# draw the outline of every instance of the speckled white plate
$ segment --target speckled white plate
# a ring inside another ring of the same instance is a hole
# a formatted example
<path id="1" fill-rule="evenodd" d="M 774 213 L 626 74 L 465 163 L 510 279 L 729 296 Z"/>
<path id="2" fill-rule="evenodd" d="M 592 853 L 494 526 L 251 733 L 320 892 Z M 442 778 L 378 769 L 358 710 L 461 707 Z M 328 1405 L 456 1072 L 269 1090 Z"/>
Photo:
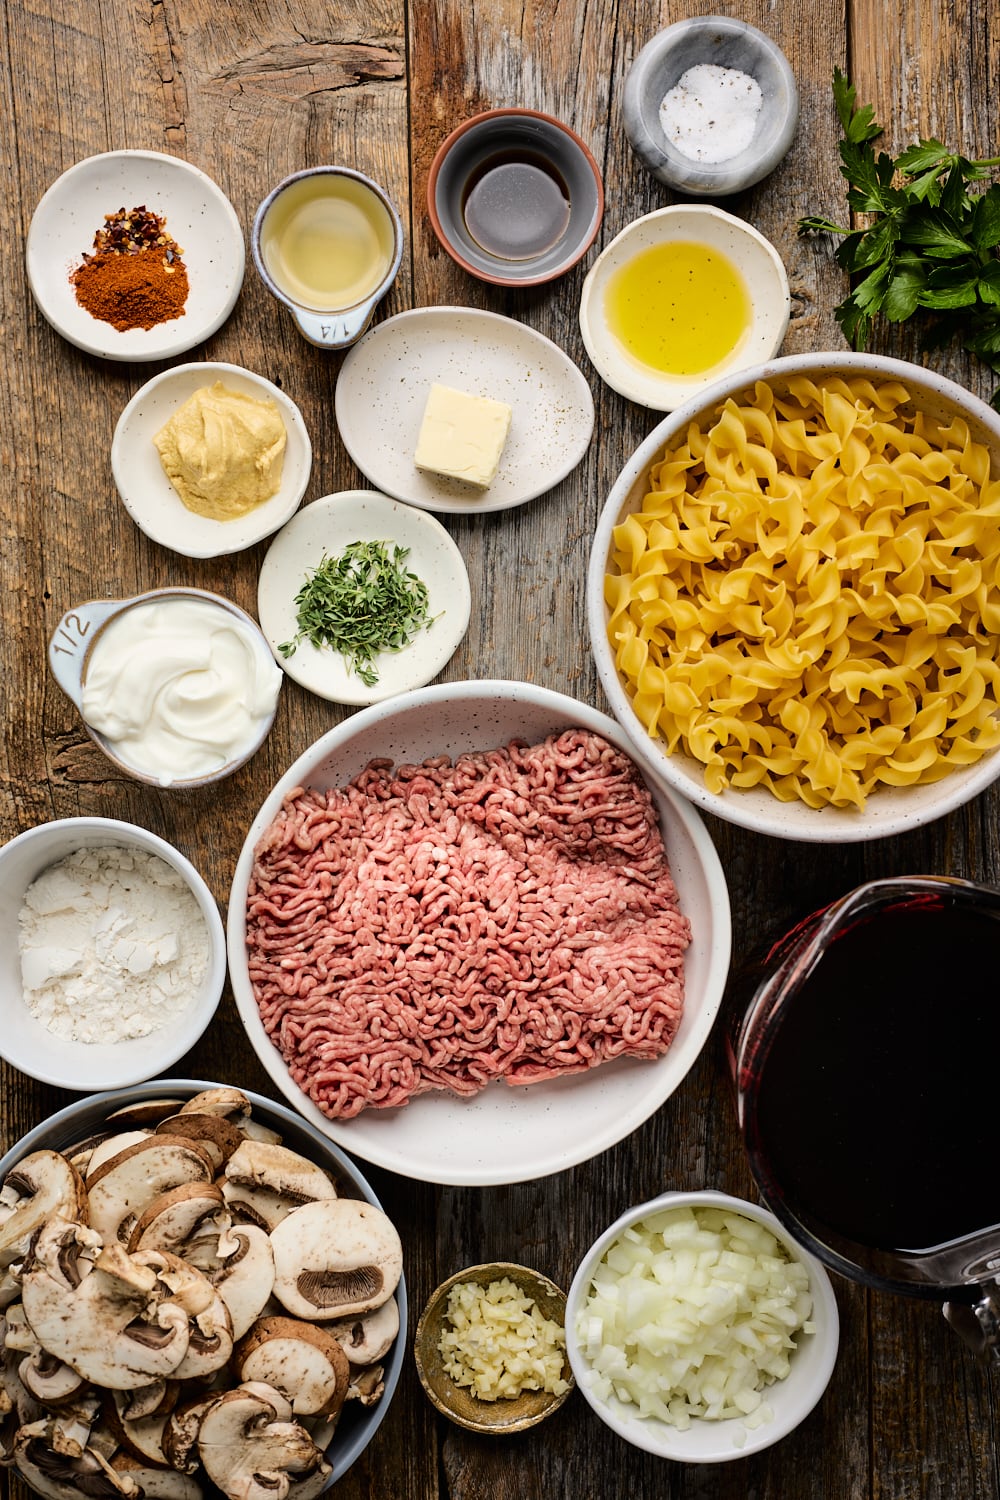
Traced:
<path id="1" fill-rule="evenodd" d="M 517 321 L 485 311 L 452 307 L 431 307 L 404 312 L 376 326 L 346 356 L 336 386 L 335 409 L 342 440 L 361 472 L 384 493 L 432 511 L 472 514 L 512 508 L 544 494 L 572 472 L 584 456 L 593 431 L 594 407 L 590 388 L 581 371 L 554 342 Z M 413 458 L 428 392 L 434 382 L 509 403 L 513 416 L 497 475 L 487 490 L 418 471 Z"/>
<path id="2" fill-rule="evenodd" d="M 29 286 L 44 317 L 64 338 L 89 353 L 117 361 L 159 360 L 174 356 L 205 340 L 223 324 L 235 305 L 244 278 L 245 248 L 241 226 L 232 205 L 217 185 L 198 168 L 180 158 L 150 151 L 116 151 L 86 158 L 63 173 L 45 192 L 33 214 L 27 237 L 26 255 Z M 167 231 L 180 246 L 191 286 L 183 314 L 150 329 L 118 330 L 88 313 L 77 301 L 69 276 L 81 263 L 106 215 L 143 205 L 165 218 Z"/>
<path id="3" fill-rule="evenodd" d="M 112 473 L 121 498 L 135 522 L 150 538 L 184 556 L 203 558 L 239 552 L 277 531 L 295 513 L 308 485 L 312 461 L 311 443 L 299 409 L 284 392 L 265 378 L 241 367 L 225 363 L 197 362 L 169 368 L 145 384 L 125 407 L 116 426 L 111 449 Z M 167 477 L 152 439 L 193 392 L 218 381 L 227 388 L 260 400 L 271 399 L 277 403 L 288 435 L 279 492 L 243 517 L 221 522 L 188 510 Z"/>
<path id="4" fill-rule="evenodd" d="M 372 491 L 352 490 L 323 497 L 298 512 L 273 541 L 264 560 L 258 582 L 258 619 L 277 661 L 296 682 L 328 701 L 352 705 L 372 704 L 429 683 L 447 663 L 466 634 L 472 609 L 468 573 L 459 549 L 439 521 L 424 512 Z M 341 653 L 302 641 L 287 659 L 277 649 L 296 635 L 296 594 L 324 555 L 335 556 L 357 540 L 394 542 L 409 550 L 406 567 L 426 583 L 432 624 L 399 652 L 382 652 L 377 659 L 378 682 L 369 688 L 349 669 Z"/>

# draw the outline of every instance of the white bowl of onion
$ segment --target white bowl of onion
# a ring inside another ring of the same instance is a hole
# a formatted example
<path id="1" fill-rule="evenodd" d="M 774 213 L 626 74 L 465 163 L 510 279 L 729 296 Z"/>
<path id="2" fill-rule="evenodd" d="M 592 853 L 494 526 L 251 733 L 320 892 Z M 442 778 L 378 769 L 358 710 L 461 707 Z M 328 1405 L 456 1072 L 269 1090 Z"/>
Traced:
<path id="1" fill-rule="evenodd" d="M 576 1382 L 588 1403 L 606 1425 L 635 1447 L 676 1462 L 711 1463 L 737 1459 L 773 1445 L 800 1424 L 820 1400 L 832 1374 L 839 1346 L 839 1317 L 831 1280 L 818 1261 L 796 1245 L 772 1214 L 748 1201 L 709 1190 L 667 1193 L 626 1211 L 597 1240 L 580 1264 L 567 1296 L 566 1349 Z"/>

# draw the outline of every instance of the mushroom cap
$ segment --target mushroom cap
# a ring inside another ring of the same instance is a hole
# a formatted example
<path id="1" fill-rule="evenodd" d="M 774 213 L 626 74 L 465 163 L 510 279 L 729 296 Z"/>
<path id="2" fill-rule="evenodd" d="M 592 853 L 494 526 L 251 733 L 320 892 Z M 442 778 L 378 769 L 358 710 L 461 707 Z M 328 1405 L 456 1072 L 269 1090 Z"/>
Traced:
<path id="1" fill-rule="evenodd" d="M 305 1494 L 298 1485 L 309 1477 L 315 1479 L 317 1492 L 331 1471 L 306 1429 L 294 1421 L 278 1420 L 281 1398 L 276 1402 L 265 1396 L 266 1387 L 250 1388 L 238 1387 L 215 1400 L 203 1414 L 198 1441 L 199 1452 L 208 1477 L 232 1500 L 284 1500 L 294 1485 L 296 1494 Z"/>
<path id="2" fill-rule="evenodd" d="M 233 1354 L 240 1381 L 262 1381 L 280 1391 L 291 1404 L 294 1416 L 335 1415 L 343 1405 L 350 1378 L 349 1361 L 340 1344 L 323 1328 L 299 1319 L 279 1316 L 259 1319 L 240 1342 Z"/>
<path id="3" fill-rule="evenodd" d="M 41 1148 L 23 1158 L 7 1175 L 0 1191 L 0 1268 L 5 1269 L 24 1257 L 33 1237 L 53 1214 L 86 1222 L 88 1210 L 87 1193 L 82 1176 L 69 1160 L 56 1151 Z"/>
<path id="4" fill-rule="evenodd" d="M 171 1253 L 181 1253 L 187 1242 L 207 1228 L 206 1221 L 216 1220 L 214 1228 L 219 1233 L 229 1218 L 221 1189 L 215 1183 L 198 1180 L 178 1184 L 155 1197 L 132 1227 L 128 1240 L 128 1249 L 133 1252 L 139 1249 L 165 1250 Z"/>
<path id="5" fill-rule="evenodd" d="M 183 1110 L 161 1122 L 156 1128 L 156 1134 L 169 1134 L 198 1141 L 209 1151 L 216 1171 L 220 1170 L 244 1139 L 238 1128 L 223 1116 L 209 1113 L 200 1113 L 190 1110 Z"/>
<path id="6" fill-rule="evenodd" d="M 398 1334 L 400 1325 L 399 1310 L 396 1298 L 392 1296 L 371 1312 L 338 1320 L 326 1325 L 327 1330 L 341 1345 L 352 1365 L 369 1365 L 383 1358 L 390 1348 Z"/>
<path id="7" fill-rule="evenodd" d="M 270 1142 L 245 1139 L 225 1165 L 223 1190 L 226 1201 L 235 1213 L 241 1213 L 270 1230 L 294 1209 L 308 1202 L 336 1198 L 336 1186 L 324 1170 L 294 1150 Z"/>
<path id="8" fill-rule="evenodd" d="M 211 1157 L 197 1141 L 169 1135 L 152 1134 L 114 1155 L 89 1174 L 87 1188 L 91 1224 L 107 1242 L 120 1238 L 123 1225 L 130 1228 L 159 1195 L 180 1184 L 193 1181 L 211 1182 L 214 1170 Z"/>
<path id="9" fill-rule="evenodd" d="M 157 1378 L 172 1374 L 186 1354 L 190 1338 L 190 1317 L 151 1267 L 132 1257 L 117 1242 L 104 1247 L 93 1262 L 83 1261 L 78 1284 L 50 1269 L 53 1259 L 69 1254 L 79 1226 L 71 1225 L 63 1233 L 61 1243 L 56 1235 L 40 1236 L 35 1259 L 45 1240 L 43 1260 L 23 1276 L 22 1294 L 25 1316 L 41 1346 L 89 1380 L 113 1390 L 146 1386 Z"/>
<path id="10" fill-rule="evenodd" d="M 292 1212 L 270 1232 L 275 1264 L 274 1293 L 287 1311 L 298 1317 L 326 1322 L 368 1312 L 384 1303 L 394 1292 L 402 1273 L 402 1249 L 399 1234 L 385 1212 L 369 1203 L 351 1199 L 333 1199 L 306 1204 Z"/>

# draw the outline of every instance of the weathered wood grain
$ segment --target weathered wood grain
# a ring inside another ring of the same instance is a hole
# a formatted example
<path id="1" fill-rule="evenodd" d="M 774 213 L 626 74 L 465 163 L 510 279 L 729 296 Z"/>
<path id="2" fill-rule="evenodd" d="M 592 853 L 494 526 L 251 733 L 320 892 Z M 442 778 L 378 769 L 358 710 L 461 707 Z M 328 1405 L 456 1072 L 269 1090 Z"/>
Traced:
<path id="1" fill-rule="evenodd" d="M 273 782 L 310 741 L 345 715 L 288 682 L 268 746 L 244 769 L 211 793 L 162 793 L 114 778 L 45 670 L 46 636 L 72 602 L 180 581 L 217 590 L 253 611 L 263 545 L 232 558 L 193 562 L 152 544 L 136 530 L 114 492 L 107 452 L 120 408 L 155 369 L 94 360 L 65 344 L 34 310 L 23 271 L 23 240 L 35 202 L 60 171 L 92 152 L 127 147 L 172 151 L 203 167 L 228 193 L 247 231 L 259 200 L 283 174 L 305 165 L 338 160 L 373 174 L 395 198 L 408 233 L 403 269 L 379 316 L 415 305 L 473 305 L 518 318 L 558 342 L 588 376 L 598 412 L 594 440 L 580 468 L 548 495 L 514 512 L 445 520 L 468 562 L 476 605 L 468 638 L 443 675 L 538 681 L 603 707 L 587 639 L 584 602 L 590 538 L 603 499 L 626 459 L 659 418 L 605 388 L 588 363 L 576 321 L 580 290 L 591 259 L 629 220 L 672 200 L 634 161 L 621 126 L 621 93 L 631 59 L 660 26 L 705 9 L 689 0 L 647 5 L 634 0 L 373 0 L 373 4 L 186 0 L 94 0 L 70 12 L 54 0 L 10 0 L 0 11 L 0 330 L 6 365 L 0 387 L 0 705 L 0 836 L 51 818 L 91 812 L 135 821 L 164 835 L 193 858 L 223 904 L 246 828 Z M 696 1500 L 907 1500 L 998 1496 L 995 1376 L 966 1354 L 933 1305 L 875 1296 L 840 1281 L 841 1357 L 825 1400 L 796 1434 L 759 1457 L 699 1469 L 663 1464 L 611 1437 L 577 1395 L 544 1428 L 498 1444 L 466 1435 L 435 1418 L 410 1364 L 376 1442 L 337 1489 L 344 1500 L 376 1495 L 394 1500 L 607 1500 L 620 1495 Z M 786 261 L 794 299 L 785 352 L 843 347 L 832 309 L 845 290 L 829 244 L 795 236 L 801 214 L 840 214 L 844 196 L 830 83 L 834 64 L 845 67 L 886 128 L 887 150 L 931 132 L 984 156 L 997 149 L 1000 13 L 992 0 L 907 0 L 888 11 L 879 0 L 726 0 L 717 8 L 752 21 L 779 41 L 794 67 L 802 97 L 798 138 L 772 177 L 726 205 L 768 234 Z M 412 1320 L 436 1281 L 465 1264 L 490 1257 L 524 1259 L 566 1286 L 585 1247 L 622 1208 L 672 1186 L 712 1186 L 752 1196 L 718 1037 L 674 1096 L 643 1129 L 597 1159 L 549 1180 L 491 1189 L 436 1188 L 372 1170 L 374 1184 L 405 1235 Z M 454 265 L 433 239 L 425 204 L 427 172 L 438 143 L 459 120 L 498 104 L 549 109 L 582 134 L 602 168 L 608 197 L 600 241 L 583 263 L 551 286 L 519 293 L 485 286 Z M 819 849 L 755 837 L 709 819 L 731 885 L 737 965 L 767 933 L 872 875 L 932 870 L 1000 883 L 997 795 L 903 839 Z M 243 363 L 278 383 L 300 404 L 315 447 L 309 499 L 366 483 L 339 442 L 332 401 L 341 360 L 307 346 L 250 267 L 232 319 L 192 357 Z M 212 1026 L 176 1073 L 274 1092 L 248 1048 L 229 991 Z M 4 1147 L 72 1096 L 5 1070 L 0 1075 L 0 1142 Z M 992 377 L 952 350 L 934 362 L 982 396 L 992 394 Z M 879 335 L 880 350 L 919 358 L 915 337 L 906 329 Z M 25 1498 L 24 1486 L 3 1472 L 0 1493 Z"/>

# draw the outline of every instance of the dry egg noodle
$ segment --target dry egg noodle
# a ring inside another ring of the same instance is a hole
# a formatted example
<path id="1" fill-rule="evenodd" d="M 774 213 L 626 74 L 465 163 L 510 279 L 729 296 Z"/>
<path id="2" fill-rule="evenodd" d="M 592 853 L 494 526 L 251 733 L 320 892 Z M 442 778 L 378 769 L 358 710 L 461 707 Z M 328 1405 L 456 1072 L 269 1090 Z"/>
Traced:
<path id="1" fill-rule="evenodd" d="M 642 509 L 616 526 L 605 585 L 609 638 L 635 711 L 649 733 L 702 762 L 709 790 L 766 786 L 781 800 L 860 808 L 873 788 L 935 781 L 1000 744 L 997 689 L 1000 624 L 1000 481 L 990 477 L 990 456 L 959 417 L 945 423 L 915 408 L 904 385 L 832 378 L 819 383 L 793 378 L 781 393 L 758 381 L 751 399 L 726 401 L 706 431 L 696 422 L 654 468 Z"/>

